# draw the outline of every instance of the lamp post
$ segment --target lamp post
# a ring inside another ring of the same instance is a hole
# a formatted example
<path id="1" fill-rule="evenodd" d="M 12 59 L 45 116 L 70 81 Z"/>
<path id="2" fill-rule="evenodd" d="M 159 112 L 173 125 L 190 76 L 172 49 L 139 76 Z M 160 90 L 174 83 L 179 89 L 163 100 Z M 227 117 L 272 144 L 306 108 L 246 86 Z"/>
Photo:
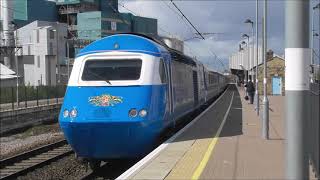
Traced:
<path id="1" fill-rule="evenodd" d="M 244 85 L 247 84 L 248 77 L 247 76 L 247 71 L 244 58 L 241 53 L 241 64 L 240 65 L 243 70 L 244 74 Z M 244 45 L 248 44 L 244 41 L 243 40 L 240 44 L 240 49 L 243 50 L 244 50 L 244 46 L 243 48 Z M 242 44 L 243 46 L 241 46 Z M 245 93 L 246 95 L 246 92 Z"/>
<path id="2" fill-rule="evenodd" d="M 259 60 L 258 59 L 259 55 L 258 57 L 259 44 L 258 40 L 259 34 L 258 35 L 259 31 L 258 20 L 258 16 L 259 12 L 258 14 L 259 6 L 258 8 L 259 3 L 258 0 L 256 0 L 256 33 L 255 37 L 256 43 L 256 52 L 255 56 L 256 60 L 256 76 L 255 74 L 256 80 L 256 84 L 255 99 L 256 101 L 255 106 L 257 107 L 255 107 L 257 115 L 259 116 L 260 107 L 259 96 L 259 88 L 258 71 Z"/>
<path id="3" fill-rule="evenodd" d="M 267 52 L 266 54 L 267 50 L 267 0 L 264 0 L 264 5 L 263 32 L 263 43 L 264 48 L 263 52 L 264 68 L 264 77 L 263 81 L 264 87 L 264 96 L 263 101 L 264 107 L 263 116 L 262 131 L 262 135 L 264 139 L 269 139 L 269 101 L 267 95 Z"/>
<path id="4" fill-rule="evenodd" d="M 252 36 L 252 46 L 254 50 L 254 37 L 255 39 L 254 34 L 254 22 L 249 19 L 248 19 L 243 23 L 251 24 Z M 254 61 L 253 62 L 254 57 L 251 58 L 251 53 L 249 53 L 250 55 L 250 59 L 249 57 L 250 61 L 250 69 L 252 77 L 252 80 L 254 80 L 255 73 L 253 73 Z M 249 42 L 248 42 L 249 44 L 251 43 Z M 249 47 L 250 49 L 250 46 Z"/>
<path id="5" fill-rule="evenodd" d="M 319 9 L 319 14 L 320 12 L 320 3 L 317 4 L 317 5 L 313 7 L 313 11 L 311 23 L 312 23 L 311 41 L 311 48 L 312 52 L 311 57 L 311 65 L 315 64 L 314 63 L 314 38 L 317 34 L 316 32 L 315 34 L 314 23 L 314 14 L 317 9 Z M 319 40 L 319 58 L 320 56 L 320 38 Z M 319 19 L 319 24 L 320 22 L 320 17 Z"/>
<path id="6" fill-rule="evenodd" d="M 250 77 L 251 72 L 250 74 L 251 70 L 251 66 L 250 55 L 250 48 L 249 43 L 250 45 L 250 39 L 249 35 L 245 34 L 242 35 L 243 38 L 247 38 L 247 52 L 248 50 L 247 55 L 247 66 L 249 67 L 248 70 L 248 74 Z M 248 78 L 247 76 L 247 80 L 248 82 Z"/>
<path id="7" fill-rule="evenodd" d="M 17 107 L 18 110 L 19 106 L 19 65 L 18 58 L 15 53 L 12 55 L 15 55 L 10 57 L 14 57 L 16 69 L 16 95 Z M 18 33 L 18 29 L 16 29 L 16 27 L 14 23 L 13 23 L 9 26 L 11 26 L 13 30 L 16 30 L 16 34 L 13 41 L 14 41 L 14 45 L 17 50 Z"/>
<path id="8" fill-rule="evenodd" d="M 314 69 L 315 69 L 314 54 L 316 54 L 314 50 L 313 44 L 314 38 L 315 37 L 319 37 L 320 37 L 319 34 L 314 32 L 312 36 L 311 45 L 311 65 L 312 71 L 310 72 L 312 72 L 310 80 L 311 84 L 312 83 L 314 82 L 315 74 Z M 320 43 L 319 45 L 319 52 L 318 57 L 320 60 Z M 319 42 L 320 42 L 320 38 L 319 38 Z"/>

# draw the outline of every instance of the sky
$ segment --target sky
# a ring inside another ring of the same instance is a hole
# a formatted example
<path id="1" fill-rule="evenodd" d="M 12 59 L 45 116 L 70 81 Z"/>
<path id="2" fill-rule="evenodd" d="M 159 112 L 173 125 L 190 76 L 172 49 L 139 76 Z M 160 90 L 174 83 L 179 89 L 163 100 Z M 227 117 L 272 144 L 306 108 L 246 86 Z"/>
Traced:
<path id="1" fill-rule="evenodd" d="M 119 12 L 133 12 L 137 15 L 149 17 L 158 19 L 158 33 L 162 35 L 175 37 L 185 41 L 185 53 L 191 56 L 195 56 L 201 61 L 212 69 L 220 71 L 228 67 L 228 59 L 230 55 L 238 51 L 240 42 L 244 40 L 241 36 L 245 33 L 251 36 L 252 32 L 251 25 L 243 22 L 249 18 L 255 23 L 256 19 L 255 0 L 210 0 L 212 1 L 173 0 L 176 4 L 197 29 L 202 33 L 216 33 L 218 34 L 205 36 L 205 41 L 195 37 L 196 32 L 185 20 L 169 0 L 119 0 Z M 268 0 L 267 37 L 268 49 L 273 50 L 277 55 L 284 56 L 284 0 Z M 258 22 L 261 36 L 261 19 L 263 11 L 262 5 L 264 1 L 259 1 L 259 18 Z M 318 33 L 319 30 L 319 12 L 315 12 L 315 28 Z M 213 53 L 217 55 L 218 57 L 225 65 L 223 66 L 214 57 Z M 311 0 L 311 6 L 315 6 L 320 0 Z M 318 38 L 314 47 L 318 49 Z"/>

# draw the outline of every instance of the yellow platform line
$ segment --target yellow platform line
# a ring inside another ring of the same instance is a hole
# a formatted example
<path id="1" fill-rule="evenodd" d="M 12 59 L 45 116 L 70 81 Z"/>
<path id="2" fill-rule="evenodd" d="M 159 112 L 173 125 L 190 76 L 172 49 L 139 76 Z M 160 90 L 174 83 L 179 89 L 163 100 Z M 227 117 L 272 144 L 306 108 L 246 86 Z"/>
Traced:
<path id="1" fill-rule="evenodd" d="M 208 162 L 210 158 L 214 148 L 218 141 L 219 137 L 220 134 L 222 130 L 227 118 L 232 105 L 234 94 L 234 92 L 233 92 L 230 104 L 227 111 L 224 116 L 224 118 L 215 136 L 212 140 L 206 152 L 199 165 L 193 174 L 192 179 L 194 180 L 198 180 L 200 177 Z"/>

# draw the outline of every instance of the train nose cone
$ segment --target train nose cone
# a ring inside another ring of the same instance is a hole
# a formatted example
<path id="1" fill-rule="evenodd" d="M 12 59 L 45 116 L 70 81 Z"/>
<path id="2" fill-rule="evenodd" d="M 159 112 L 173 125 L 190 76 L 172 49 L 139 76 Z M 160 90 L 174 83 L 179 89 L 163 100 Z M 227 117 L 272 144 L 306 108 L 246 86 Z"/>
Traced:
<path id="1" fill-rule="evenodd" d="M 115 123 L 78 123 L 71 122 L 67 123 L 60 123 L 66 138 L 69 143 L 76 153 L 81 157 L 100 159 L 107 159 L 130 158 L 136 158 L 141 156 L 150 151 L 152 147 L 155 140 L 156 136 L 153 132 L 148 130 L 140 123 L 123 123 L 119 124 Z"/>

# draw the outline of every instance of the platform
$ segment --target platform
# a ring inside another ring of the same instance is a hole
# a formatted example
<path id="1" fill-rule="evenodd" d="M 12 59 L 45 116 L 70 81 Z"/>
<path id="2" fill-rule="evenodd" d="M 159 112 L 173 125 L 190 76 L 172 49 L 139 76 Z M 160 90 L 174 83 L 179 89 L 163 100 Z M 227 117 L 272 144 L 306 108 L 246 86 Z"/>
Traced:
<path id="1" fill-rule="evenodd" d="M 119 177 L 117 179 L 262 179 L 284 179 L 284 147 L 283 110 L 284 96 L 270 96 L 270 140 L 265 140 L 262 138 L 261 121 L 254 111 L 254 106 L 243 99 L 243 91 L 237 89 L 236 85 L 229 85 L 229 87 L 220 98 L 205 111 L 177 134 L 159 147 Z"/>

